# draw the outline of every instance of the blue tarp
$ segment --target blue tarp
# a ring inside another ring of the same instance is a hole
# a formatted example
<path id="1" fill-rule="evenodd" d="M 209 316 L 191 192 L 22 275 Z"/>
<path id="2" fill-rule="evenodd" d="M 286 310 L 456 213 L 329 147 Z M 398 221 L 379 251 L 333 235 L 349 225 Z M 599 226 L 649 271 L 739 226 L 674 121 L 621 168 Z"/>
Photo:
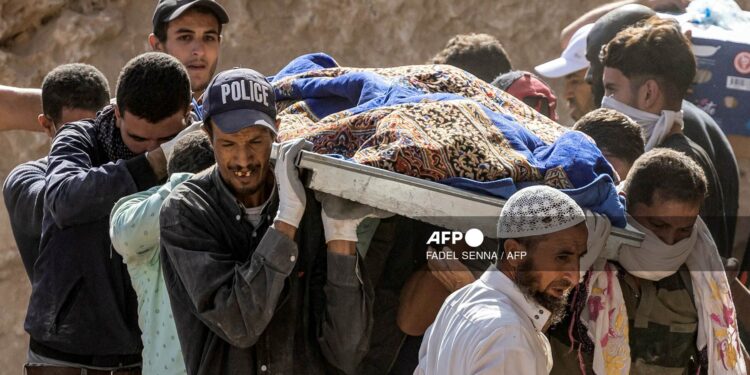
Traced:
<path id="1" fill-rule="evenodd" d="M 626 223 L 623 198 L 617 194 L 612 178 L 613 170 L 592 141 L 580 132 L 572 131 L 566 132 L 551 144 L 547 144 L 509 115 L 494 112 L 482 105 L 483 110 L 508 141 L 510 145 L 543 175 L 549 170 L 561 167 L 574 188 L 562 190 L 573 198 L 583 207 L 607 215 L 615 226 L 624 227 Z M 333 77 L 297 77 L 282 90 L 276 89 L 277 100 L 303 100 L 318 119 L 343 111 L 353 115 L 379 108 L 407 103 L 418 103 L 426 100 L 435 101 L 467 99 L 454 93 L 428 93 L 402 80 L 382 76 L 372 71 L 352 71 Z M 507 199 L 517 190 L 532 184 L 530 183 L 515 183 L 509 178 L 487 182 L 475 181 L 463 178 L 450 178 L 439 182 L 462 189 Z M 272 83 L 277 83 L 286 78 L 315 70 L 339 67 L 334 59 L 322 53 L 303 55 L 292 61 L 275 76 L 270 78 Z"/>

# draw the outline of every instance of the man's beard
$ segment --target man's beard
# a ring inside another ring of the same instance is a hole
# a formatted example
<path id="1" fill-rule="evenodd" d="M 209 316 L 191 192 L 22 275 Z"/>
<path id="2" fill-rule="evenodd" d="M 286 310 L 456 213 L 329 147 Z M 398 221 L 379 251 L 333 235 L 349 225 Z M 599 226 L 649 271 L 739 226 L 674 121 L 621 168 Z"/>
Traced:
<path id="1" fill-rule="evenodd" d="M 560 298 L 555 297 L 539 290 L 538 280 L 532 271 L 534 268 L 533 260 L 530 258 L 521 263 L 518 267 L 517 272 L 516 283 L 523 294 L 551 312 L 549 322 L 549 326 L 555 325 L 561 322 L 567 313 L 567 303 L 571 285 L 567 280 L 558 281 L 556 286 L 568 289 Z"/>

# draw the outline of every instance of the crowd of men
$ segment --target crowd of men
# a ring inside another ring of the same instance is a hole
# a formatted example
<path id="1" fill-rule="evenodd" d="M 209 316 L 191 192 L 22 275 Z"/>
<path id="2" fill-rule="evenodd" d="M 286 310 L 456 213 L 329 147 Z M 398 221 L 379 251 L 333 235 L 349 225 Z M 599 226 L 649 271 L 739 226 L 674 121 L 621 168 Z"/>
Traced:
<path id="1" fill-rule="evenodd" d="M 47 74 L 40 90 L 0 87 L 0 128 L 23 128 L 34 119 L 53 141 L 47 157 L 19 165 L 6 177 L 3 192 L 15 240 L 33 289 L 24 326 L 30 337 L 24 374 L 573 374 L 577 373 L 618 374 L 746 374 L 750 359 L 739 335 L 750 328 L 750 292 L 736 277 L 736 260 L 731 259 L 739 197 L 739 175 L 733 151 L 715 120 L 684 99 L 697 69 L 689 40 L 674 21 L 657 17 L 651 7 L 621 2 L 594 9 L 562 31 L 562 56 L 535 68 L 541 77 L 565 79 L 564 99 L 575 129 L 591 136 L 616 173 L 615 182 L 627 200 L 627 222 L 646 235 L 640 248 L 623 246 L 616 261 L 601 257 L 611 225 L 606 217 L 588 211 L 559 190 L 541 185 L 522 189 L 507 200 L 498 219 L 497 239 L 484 244 L 500 254 L 496 262 L 427 259 L 425 241 L 433 226 L 305 188 L 295 161 L 312 145 L 301 138 L 280 143 L 274 162 L 270 153 L 280 131 L 274 89 L 263 75 L 246 67 L 217 72 L 222 29 L 231 19 L 220 3 L 210 0 L 159 0 L 154 13 L 149 52 L 133 58 L 121 70 L 112 100 L 106 78 L 95 67 L 84 64 L 63 64 Z M 557 120 L 557 98 L 546 83 L 534 73 L 514 70 L 503 45 L 487 34 L 458 35 L 428 63 L 455 65 L 513 95 L 552 120 Z"/>

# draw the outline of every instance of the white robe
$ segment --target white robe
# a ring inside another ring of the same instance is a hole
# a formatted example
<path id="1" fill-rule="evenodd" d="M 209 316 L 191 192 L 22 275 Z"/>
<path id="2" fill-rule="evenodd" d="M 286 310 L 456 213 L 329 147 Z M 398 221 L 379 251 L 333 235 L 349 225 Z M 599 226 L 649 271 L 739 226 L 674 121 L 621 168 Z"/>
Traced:
<path id="1" fill-rule="evenodd" d="M 550 317 L 550 312 L 524 296 L 516 284 L 493 265 L 476 281 L 453 293 L 443 304 L 434 323 L 426 330 L 419 354 L 419 363 L 414 375 L 452 374 L 510 374 L 529 375 L 548 374 L 553 366 L 550 345 L 542 330 Z"/>

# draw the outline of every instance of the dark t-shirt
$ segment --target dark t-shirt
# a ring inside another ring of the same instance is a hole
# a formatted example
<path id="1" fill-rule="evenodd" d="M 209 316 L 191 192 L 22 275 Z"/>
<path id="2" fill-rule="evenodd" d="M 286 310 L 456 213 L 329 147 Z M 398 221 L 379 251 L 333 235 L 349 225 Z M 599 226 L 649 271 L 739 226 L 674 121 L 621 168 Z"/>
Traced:
<path id="1" fill-rule="evenodd" d="M 730 234 L 729 226 L 727 222 L 727 205 L 724 198 L 719 178 L 715 167 L 705 151 L 697 144 L 689 139 L 683 134 L 673 134 L 664 140 L 659 146 L 681 152 L 688 156 L 701 166 L 705 173 L 708 184 L 708 194 L 701 208 L 700 216 L 702 217 L 710 231 L 721 255 L 726 256 L 731 253 L 733 238 Z"/>
<path id="2" fill-rule="evenodd" d="M 723 197 L 728 240 L 724 246 L 717 245 L 720 255 L 728 258 L 731 254 L 737 218 L 739 199 L 739 174 L 736 159 L 727 138 L 713 119 L 706 113 L 688 101 L 683 101 L 684 125 L 684 135 L 701 147 L 715 168 L 718 179 L 717 185 Z"/>

